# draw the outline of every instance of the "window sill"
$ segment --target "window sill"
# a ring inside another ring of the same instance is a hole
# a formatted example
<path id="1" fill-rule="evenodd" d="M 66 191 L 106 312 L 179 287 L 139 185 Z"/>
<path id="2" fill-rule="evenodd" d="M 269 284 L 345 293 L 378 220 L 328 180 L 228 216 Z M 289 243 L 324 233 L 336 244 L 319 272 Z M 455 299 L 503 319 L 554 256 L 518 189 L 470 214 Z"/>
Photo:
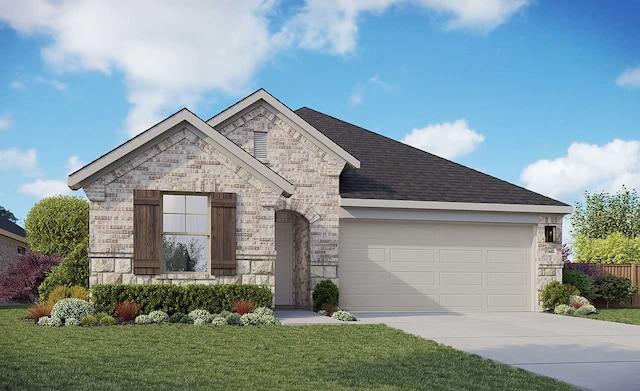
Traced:
<path id="1" fill-rule="evenodd" d="M 217 277 L 206 272 L 178 272 L 174 273 L 164 273 L 160 274 L 157 278 L 159 280 L 215 280 Z"/>

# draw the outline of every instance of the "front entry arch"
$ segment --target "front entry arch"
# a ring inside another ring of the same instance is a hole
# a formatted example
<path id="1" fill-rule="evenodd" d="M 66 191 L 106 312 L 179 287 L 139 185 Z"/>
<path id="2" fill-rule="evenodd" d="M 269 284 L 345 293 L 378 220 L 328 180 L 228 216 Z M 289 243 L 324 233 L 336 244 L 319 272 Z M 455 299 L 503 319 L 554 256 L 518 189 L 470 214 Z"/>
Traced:
<path id="1" fill-rule="evenodd" d="M 309 223 L 305 217 L 293 210 L 278 210 L 276 214 L 276 223 L 275 236 L 276 248 L 275 277 L 275 305 L 280 306 L 289 306 L 297 308 L 307 308 L 311 307 L 310 292 L 310 247 Z"/>

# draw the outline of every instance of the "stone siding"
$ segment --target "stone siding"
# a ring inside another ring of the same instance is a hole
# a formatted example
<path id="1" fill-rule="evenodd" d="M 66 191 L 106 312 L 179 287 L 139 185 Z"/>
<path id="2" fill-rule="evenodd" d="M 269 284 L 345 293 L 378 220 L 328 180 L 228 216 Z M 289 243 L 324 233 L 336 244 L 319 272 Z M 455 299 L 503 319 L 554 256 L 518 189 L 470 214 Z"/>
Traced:
<path id="1" fill-rule="evenodd" d="M 25 252 L 28 252 L 28 248 L 27 244 L 6 236 L 0 234 L 0 275 L 4 274 L 18 259 L 22 255 L 18 251 L 19 247 L 25 248 Z"/>
<path id="2" fill-rule="evenodd" d="M 537 275 L 535 280 L 537 293 L 539 294 L 546 284 L 552 281 L 562 281 L 562 271 L 564 265 L 562 259 L 562 233 L 563 215 L 540 215 L 537 228 L 535 250 L 535 258 Z M 551 226 L 555 227 L 554 242 L 546 242 L 545 235 L 545 226 Z M 537 310 L 542 310 L 539 300 L 537 302 Z"/>

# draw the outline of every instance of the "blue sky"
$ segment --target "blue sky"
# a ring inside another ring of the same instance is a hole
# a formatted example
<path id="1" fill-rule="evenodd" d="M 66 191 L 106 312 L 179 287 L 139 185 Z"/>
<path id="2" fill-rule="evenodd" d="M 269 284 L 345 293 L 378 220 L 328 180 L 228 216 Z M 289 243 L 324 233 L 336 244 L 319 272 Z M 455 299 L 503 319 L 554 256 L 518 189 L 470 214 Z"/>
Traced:
<path id="1" fill-rule="evenodd" d="M 185 105 L 205 120 L 261 86 L 293 109 L 307 106 L 569 203 L 581 200 L 584 191 L 616 191 L 621 186 L 640 187 L 640 40 L 640 1 L 417 0 L 189 2 L 0 1 L 0 201 L 21 220 L 40 198 L 58 193 L 70 194 L 65 176 Z"/>

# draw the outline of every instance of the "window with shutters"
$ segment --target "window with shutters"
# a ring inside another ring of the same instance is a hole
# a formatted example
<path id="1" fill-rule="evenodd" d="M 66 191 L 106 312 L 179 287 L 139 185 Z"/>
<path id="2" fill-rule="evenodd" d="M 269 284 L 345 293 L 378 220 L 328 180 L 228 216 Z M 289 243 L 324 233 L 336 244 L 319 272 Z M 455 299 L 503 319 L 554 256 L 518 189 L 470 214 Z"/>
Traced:
<path id="1" fill-rule="evenodd" d="M 209 197 L 205 195 L 163 194 L 162 199 L 162 267 L 165 272 L 208 272 L 210 224 L 209 226 Z"/>
<path id="2" fill-rule="evenodd" d="M 254 157 L 259 160 L 266 160 L 268 156 L 267 155 L 267 133 L 263 132 L 254 132 Z"/>

